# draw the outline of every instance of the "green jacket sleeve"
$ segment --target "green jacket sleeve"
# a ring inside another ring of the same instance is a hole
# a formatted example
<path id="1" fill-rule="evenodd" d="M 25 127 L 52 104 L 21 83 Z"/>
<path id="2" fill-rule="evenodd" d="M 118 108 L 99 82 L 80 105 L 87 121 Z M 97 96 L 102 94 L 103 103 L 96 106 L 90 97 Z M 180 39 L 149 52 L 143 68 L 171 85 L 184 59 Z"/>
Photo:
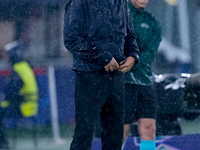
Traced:
<path id="1" fill-rule="evenodd" d="M 145 65 L 145 66 L 149 64 L 150 66 L 152 62 L 153 62 L 157 52 L 159 45 L 161 41 L 161 28 L 159 24 L 158 23 L 154 25 L 152 33 L 151 40 L 147 43 L 149 43 L 146 50 L 143 51 L 140 56 L 140 61 L 137 65 L 137 68 L 139 68 Z"/>

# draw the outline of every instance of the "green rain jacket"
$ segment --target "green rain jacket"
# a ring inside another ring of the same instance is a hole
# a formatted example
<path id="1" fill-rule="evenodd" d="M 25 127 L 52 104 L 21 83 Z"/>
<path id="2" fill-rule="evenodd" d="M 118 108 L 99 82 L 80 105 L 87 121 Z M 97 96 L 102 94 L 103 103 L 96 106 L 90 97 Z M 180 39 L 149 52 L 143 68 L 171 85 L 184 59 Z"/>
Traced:
<path id="1" fill-rule="evenodd" d="M 161 28 L 159 22 L 148 12 L 143 9 L 137 9 L 133 6 L 131 2 L 129 0 L 128 4 L 129 8 L 128 10 L 129 12 L 129 16 L 131 20 L 134 24 L 137 37 L 137 42 L 141 53 L 140 57 L 139 62 L 137 65 L 133 66 L 131 70 L 125 74 L 125 83 L 127 84 L 148 85 L 152 85 L 153 81 L 153 77 L 151 69 L 151 65 L 154 60 L 158 48 L 161 41 Z"/>

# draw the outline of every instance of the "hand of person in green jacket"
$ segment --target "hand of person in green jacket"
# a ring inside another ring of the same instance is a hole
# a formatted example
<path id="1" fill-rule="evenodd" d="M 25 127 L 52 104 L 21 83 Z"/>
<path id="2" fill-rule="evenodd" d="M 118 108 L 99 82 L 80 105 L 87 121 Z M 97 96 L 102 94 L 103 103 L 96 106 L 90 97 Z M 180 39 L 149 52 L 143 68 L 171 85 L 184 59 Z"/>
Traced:
<path id="1" fill-rule="evenodd" d="M 125 73 L 129 71 L 135 63 L 135 58 L 130 56 L 128 57 L 124 60 L 120 62 L 120 65 L 118 71 L 123 72 L 121 73 Z"/>

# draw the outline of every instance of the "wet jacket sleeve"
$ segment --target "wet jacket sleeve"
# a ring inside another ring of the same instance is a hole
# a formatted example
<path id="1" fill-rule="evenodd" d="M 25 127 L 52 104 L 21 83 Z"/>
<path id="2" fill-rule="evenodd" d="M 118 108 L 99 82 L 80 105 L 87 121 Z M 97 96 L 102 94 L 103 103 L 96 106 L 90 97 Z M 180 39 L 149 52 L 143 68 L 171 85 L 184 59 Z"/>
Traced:
<path id="1" fill-rule="evenodd" d="M 65 9 L 64 24 L 64 44 L 67 49 L 74 55 L 76 55 L 76 57 L 79 57 L 84 60 L 85 59 L 91 59 L 89 60 L 105 66 L 111 61 L 112 57 L 111 53 L 110 53 L 102 48 L 100 43 L 97 42 L 99 41 L 92 41 L 92 39 L 88 39 L 86 36 L 87 30 L 86 25 L 85 12 L 82 1 L 80 0 L 72 0 L 66 5 Z"/>
<path id="2" fill-rule="evenodd" d="M 16 100 L 17 97 L 19 97 L 20 89 L 22 88 L 23 84 L 23 82 L 19 76 L 15 71 L 11 76 L 11 80 L 10 81 L 7 85 L 5 89 L 5 100 L 11 101 Z"/>
<path id="3" fill-rule="evenodd" d="M 135 64 L 137 64 L 139 60 L 140 54 L 140 53 L 136 40 L 136 36 L 134 26 L 130 27 L 131 26 L 127 26 L 127 35 L 125 39 L 125 42 L 124 53 L 126 57 L 130 56 L 134 57 L 136 61 L 135 60 Z"/>
<path id="4" fill-rule="evenodd" d="M 157 52 L 159 45 L 161 41 L 161 28 L 159 24 L 155 24 L 153 30 L 152 34 L 151 35 L 151 40 L 147 43 L 149 43 L 146 50 L 143 51 L 140 56 L 140 63 L 138 65 L 142 66 L 146 65 L 145 66 L 149 64 L 150 66 L 152 62 L 153 62 Z"/>

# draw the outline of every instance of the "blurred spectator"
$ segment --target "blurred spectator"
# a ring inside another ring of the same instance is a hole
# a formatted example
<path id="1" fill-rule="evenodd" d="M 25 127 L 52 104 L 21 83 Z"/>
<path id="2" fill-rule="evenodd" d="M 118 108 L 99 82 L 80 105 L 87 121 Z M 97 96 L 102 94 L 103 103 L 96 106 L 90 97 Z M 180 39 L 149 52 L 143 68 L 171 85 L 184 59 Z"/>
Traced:
<path id="1" fill-rule="evenodd" d="M 35 76 L 31 68 L 28 63 L 24 61 L 22 55 L 24 51 L 25 47 L 23 43 L 25 42 L 21 39 L 22 40 L 12 42 L 5 46 L 5 52 L 6 52 L 4 56 L 8 59 L 11 64 L 12 68 L 12 70 L 11 74 L 9 78 L 10 78 L 5 89 L 5 95 L 4 100 L 1 101 L 0 114 L 0 148 L 8 148 L 8 144 L 7 139 L 5 133 L 3 122 L 4 117 L 17 117 L 21 116 L 26 117 L 31 117 L 36 115 L 38 111 L 38 89 Z"/>

